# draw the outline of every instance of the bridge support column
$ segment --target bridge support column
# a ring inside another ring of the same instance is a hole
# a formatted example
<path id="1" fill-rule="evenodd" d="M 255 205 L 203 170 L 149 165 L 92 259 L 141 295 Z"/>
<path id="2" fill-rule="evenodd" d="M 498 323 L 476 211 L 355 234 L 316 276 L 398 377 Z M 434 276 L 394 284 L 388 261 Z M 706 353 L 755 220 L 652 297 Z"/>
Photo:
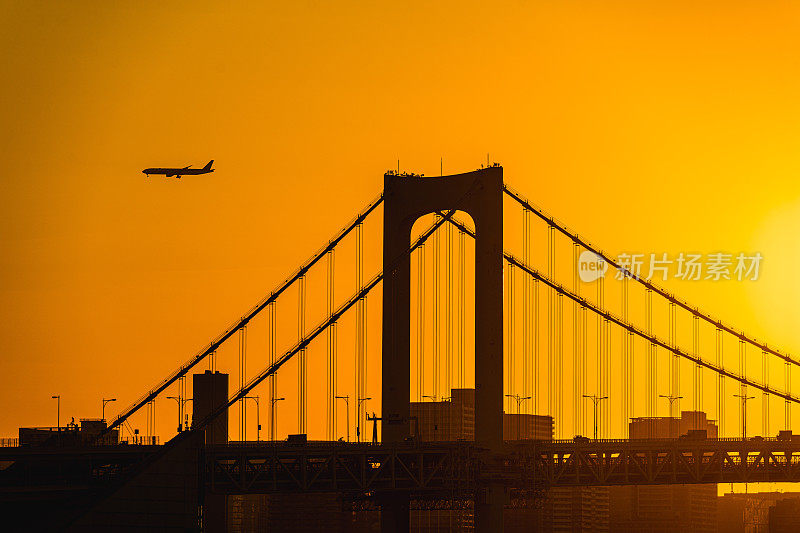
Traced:
<path id="1" fill-rule="evenodd" d="M 492 533 L 496 531 L 502 531 L 503 525 L 503 511 L 507 498 L 507 494 L 505 488 L 502 484 L 491 484 L 483 490 L 476 492 L 475 501 L 475 529 L 476 533 Z"/>
<path id="2" fill-rule="evenodd" d="M 392 494 L 384 496 L 380 500 L 381 510 L 380 529 L 381 533 L 406 533 L 410 531 L 409 500 L 407 495 Z"/>
<path id="3" fill-rule="evenodd" d="M 503 171 L 499 166 L 457 175 L 431 178 L 387 174 L 384 178 L 384 202 L 382 396 L 383 442 L 401 442 L 410 436 L 410 288 L 410 257 L 407 251 L 411 243 L 411 232 L 415 221 L 426 214 L 456 210 L 469 213 L 476 228 L 475 263 L 475 432 L 477 444 L 493 456 L 502 451 L 503 423 Z M 475 499 L 479 524 L 485 524 L 479 532 L 502 532 L 502 487 L 489 487 L 487 498 Z M 387 505 L 387 520 L 382 522 L 387 529 L 389 517 L 400 521 L 399 514 L 406 514 L 401 524 L 408 525 L 408 504 L 407 500 Z"/>

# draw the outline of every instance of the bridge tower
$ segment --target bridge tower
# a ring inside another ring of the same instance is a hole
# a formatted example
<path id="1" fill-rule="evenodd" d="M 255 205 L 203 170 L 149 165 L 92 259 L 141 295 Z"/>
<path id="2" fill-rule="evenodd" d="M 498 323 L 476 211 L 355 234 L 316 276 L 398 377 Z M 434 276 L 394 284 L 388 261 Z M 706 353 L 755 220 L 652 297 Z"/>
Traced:
<path id="1" fill-rule="evenodd" d="M 410 435 L 410 294 L 411 290 L 409 246 L 415 221 L 426 214 L 456 210 L 465 212 L 472 217 L 476 229 L 475 260 L 475 426 L 476 443 L 493 454 L 501 451 L 503 430 L 503 169 L 499 165 L 467 173 L 438 177 L 403 176 L 392 174 L 384 175 L 384 205 L 382 383 L 383 441 L 389 443 L 402 441 Z M 489 485 L 476 494 L 476 532 L 502 531 L 503 506 L 505 499 L 502 486 Z M 408 502 L 397 501 L 396 495 L 382 501 L 382 532 L 408 531 Z"/>

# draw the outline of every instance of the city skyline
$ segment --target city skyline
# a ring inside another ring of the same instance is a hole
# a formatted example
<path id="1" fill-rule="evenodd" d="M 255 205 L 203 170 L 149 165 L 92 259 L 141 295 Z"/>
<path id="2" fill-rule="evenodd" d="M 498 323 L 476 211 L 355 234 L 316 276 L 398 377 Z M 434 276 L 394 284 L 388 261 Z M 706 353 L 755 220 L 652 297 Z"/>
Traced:
<path id="1" fill-rule="evenodd" d="M 800 226 L 799 6 L 716 1 L 665 5 L 508 3 L 490 6 L 447 1 L 436 5 L 302 4 L 221 7 L 213 3 L 124 6 L 7 3 L 0 30 L 6 61 L 0 62 L 1 158 L 5 165 L 0 223 L 0 333 L 5 341 L 0 387 L 0 436 L 4 449 L 58 441 L 83 446 L 98 434 L 144 446 L 121 454 L 127 466 L 155 445 L 178 455 L 205 427 L 209 463 L 218 475 L 238 440 L 281 441 L 275 448 L 333 443 L 357 454 L 411 445 L 412 410 L 424 415 L 428 435 L 458 391 L 462 420 L 448 422 L 451 435 L 473 434 L 480 448 L 506 454 L 503 421 L 548 422 L 549 444 L 516 443 L 538 461 L 518 470 L 569 457 L 611 457 L 628 466 L 685 445 L 683 462 L 731 458 L 706 484 L 743 480 L 727 472 L 740 446 L 764 457 L 745 466 L 766 481 L 758 490 L 790 489 L 773 483 L 800 431 L 800 337 L 797 230 Z M 496 497 L 513 486 L 481 469 L 480 486 L 471 496 L 481 531 L 503 516 Z M 656 419 L 666 423 L 676 443 L 620 442 Z M 408 514 L 406 496 L 382 501 L 384 525 Z M 533 473 L 563 488 L 582 476 L 577 465 L 573 480 L 544 469 Z M 672 494 L 671 490 L 624 497 L 645 503 Z M 589 498 L 604 509 L 609 499 L 602 490 Z M 195 402 L 194 379 L 209 380 Z M 451 442 L 447 453 L 476 446 Z M 681 419 L 681 436 L 672 434 L 672 421 Z"/>

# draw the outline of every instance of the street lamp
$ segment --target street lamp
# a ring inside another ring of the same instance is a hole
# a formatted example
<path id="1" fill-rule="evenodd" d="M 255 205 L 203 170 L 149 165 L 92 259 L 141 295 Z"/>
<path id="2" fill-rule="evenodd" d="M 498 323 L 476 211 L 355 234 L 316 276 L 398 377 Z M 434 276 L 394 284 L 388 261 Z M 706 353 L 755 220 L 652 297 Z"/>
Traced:
<path id="1" fill-rule="evenodd" d="M 517 394 L 506 394 L 505 396 L 516 400 L 517 404 L 517 440 L 521 439 L 520 438 L 520 418 L 521 403 L 526 400 L 530 400 L 531 396 L 522 397 L 521 395 Z"/>
<path id="2" fill-rule="evenodd" d="M 177 416 L 178 418 L 177 431 L 179 434 L 182 430 L 182 421 L 183 399 L 179 396 L 167 396 L 166 399 L 172 399 L 176 401 L 178 406 Z"/>
<path id="3" fill-rule="evenodd" d="M 183 429 L 188 430 L 189 428 L 188 414 L 186 410 L 185 404 L 191 401 L 193 401 L 193 398 L 187 398 L 182 400 L 182 408 L 184 419 L 184 424 Z"/>
<path id="4" fill-rule="evenodd" d="M 279 398 L 271 398 L 270 405 L 270 440 L 273 441 L 275 440 L 277 427 L 276 426 L 276 420 L 275 416 L 276 410 L 276 402 L 285 400 L 284 396 Z"/>
<path id="5" fill-rule="evenodd" d="M 746 440 L 746 404 L 748 400 L 756 398 L 753 396 L 749 396 L 748 397 L 746 393 L 742 394 L 735 394 L 732 396 L 740 398 L 742 405 L 742 440 Z"/>
<path id="6" fill-rule="evenodd" d="M 662 394 L 658 397 L 667 399 L 669 402 L 670 429 L 669 427 L 670 434 L 670 438 L 677 437 L 677 435 L 673 435 L 673 430 L 672 432 L 674 420 L 673 409 L 673 405 L 675 401 L 683 398 L 683 396 L 677 395 L 664 395 Z"/>
<path id="7" fill-rule="evenodd" d="M 260 410 L 259 401 L 259 396 L 258 395 L 254 396 L 245 396 L 244 398 L 245 400 L 250 399 L 254 400 L 256 404 L 257 412 L 256 410 L 257 420 L 257 441 L 261 440 L 260 439 L 260 430 L 261 428 L 259 410 Z"/>
<path id="8" fill-rule="evenodd" d="M 105 413 L 104 415 L 106 404 L 108 403 L 117 401 L 116 400 L 116 398 L 112 398 L 108 399 L 103 398 L 102 401 L 102 420 L 106 421 L 105 420 Z"/>
<path id="9" fill-rule="evenodd" d="M 357 398 L 357 426 L 356 430 L 358 442 L 361 442 L 360 427 L 361 418 L 360 413 L 361 405 L 367 401 L 373 399 L 370 397 L 366 397 L 362 398 Z"/>
<path id="10" fill-rule="evenodd" d="M 346 407 L 346 428 L 347 442 L 350 442 L 349 419 L 349 395 L 345 395 L 343 396 L 335 396 L 336 399 L 341 399 L 345 401 Z"/>
<path id="11" fill-rule="evenodd" d="M 60 395 L 54 395 L 50 398 L 55 399 L 57 399 L 57 431 L 60 431 Z"/>
<path id="12" fill-rule="evenodd" d="M 594 405 L 594 440 L 597 440 L 598 436 L 598 425 L 597 421 L 598 411 L 598 406 L 599 402 L 603 400 L 608 399 L 608 396 L 590 395 L 583 394 L 583 398 L 588 398 L 592 400 Z"/>
<path id="13" fill-rule="evenodd" d="M 438 428 L 439 410 L 434 408 L 433 412 L 434 416 L 433 433 L 433 439 L 434 441 L 438 440 L 437 437 Z M 429 399 L 433 402 L 437 402 L 438 398 L 435 394 L 433 395 L 422 395 L 422 399 Z"/>

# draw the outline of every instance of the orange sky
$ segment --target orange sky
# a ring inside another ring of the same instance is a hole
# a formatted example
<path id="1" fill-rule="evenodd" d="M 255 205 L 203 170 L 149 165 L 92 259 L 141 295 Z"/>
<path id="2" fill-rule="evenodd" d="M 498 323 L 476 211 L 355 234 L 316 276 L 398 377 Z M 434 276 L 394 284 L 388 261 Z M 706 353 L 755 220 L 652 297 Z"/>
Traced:
<path id="1" fill-rule="evenodd" d="M 799 155 L 800 90 L 800 9 L 786 2 L 512 2 L 488 6 L 475 2 L 330 4 L 306 1 L 254 8 L 247 3 L 137 3 L 135 8 L 102 3 L 3 3 L 0 20 L 0 117 L 0 158 L 3 168 L 0 220 L 0 334 L 4 340 L 0 393 L 0 435 L 15 436 L 17 427 L 55 423 L 54 394 L 61 394 L 63 418 L 99 416 L 101 397 L 119 397 L 109 414 L 128 403 L 207 342 L 279 282 L 380 191 L 383 171 L 393 167 L 436 175 L 442 157 L 445 173 L 472 170 L 490 158 L 503 164 L 508 183 L 608 252 L 759 251 L 765 256 L 761 281 L 670 283 L 668 288 L 751 334 L 800 354 L 796 234 L 800 223 Z M 202 165 L 214 157 L 216 173 L 182 180 L 145 179 L 140 170 L 150 166 Z M 159 420 L 174 419 L 174 406 L 167 407 Z"/>

